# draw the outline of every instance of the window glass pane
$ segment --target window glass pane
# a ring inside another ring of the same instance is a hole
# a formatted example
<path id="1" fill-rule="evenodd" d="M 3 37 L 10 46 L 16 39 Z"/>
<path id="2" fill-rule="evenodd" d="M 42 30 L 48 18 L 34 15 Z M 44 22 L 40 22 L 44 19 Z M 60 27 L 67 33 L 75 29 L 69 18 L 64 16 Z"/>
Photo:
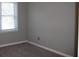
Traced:
<path id="1" fill-rule="evenodd" d="M 1 3 L 1 5 L 2 15 L 14 15 L 14 3 Z"/>
<path id="2" fill-rule="evenodd" d="M 14 21 L 14 17 L 12 16 L 2 16 L 1 21 L 1 28 L 5 30 L 6 29 L 14 29 L 15 27 Z"/>

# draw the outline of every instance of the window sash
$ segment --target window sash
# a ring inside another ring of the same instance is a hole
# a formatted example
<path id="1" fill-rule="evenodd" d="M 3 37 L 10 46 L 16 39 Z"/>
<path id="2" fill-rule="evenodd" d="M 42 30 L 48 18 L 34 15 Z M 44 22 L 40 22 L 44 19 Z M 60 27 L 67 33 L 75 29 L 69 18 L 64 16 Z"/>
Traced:
<path id="1" fill-rule="evenodd" d="M 14 3 L 10 3 L 10 2 L 3 2 L 3 3 L 1 3 L 1 15 L 15 15 L 15 12 L 14 11 L 15 11 L 15 4 Z M 11 4 L 12 6 L 9 6 L 10 8 L 11 9 L 11 7 L 13 7 L 12 10 L 9 10 L 7 5 L 7 7 L 5 7 L 6 5 L 5 4 Z M 4 7 L 3 7 L 3 4 L 4 4 Z M 7 11 L 5 9 L 8 9 Z M 8 13 L 6 14 L 6 12 Z M 11 12 L 10 14 L 9 12 Z M 3 11 L 4 11 L 4 14 Z M 13 4 L 13 5 L 12 4 Z M 4 7 L 5 7 L 5 8 Z M 11 13 L 12 13 L 12 14 Z"/>
<path id="2" fill-rule="evenodd" d="M 10 30 L 17 30 L 18 29 L 17 16 L 17 3 L 13 2 L 7 2 L 9 3 L 13 3 L 14 5 L 14 15 L 2 15 L 1 2 L 0 4 L 0 31 L 3 31 L 3 29 L 1 29 L 2 25 L 1 27 L 1 18 L 4 16 L 8 17 L 6 16 L 12 16 L 14 19 L 14 24 L 15 28 L 11 29 Z M 8 30 L 10 29 L 4 29 L 7 30 Z M 4 3 L 4 2 L 3 1 L 3 3 Z M 5 3 L 6 3 L 6 2 L 5 1 Z"/>
<path id="3" fill-rule="evenodd" d="M 15 27 L 15 23 L 14 25 L 15 21 L 14 23 L 14 17 L 12 16 L 2 16 L 1 21 L 1 26 L 2 24 L 1 29 L 3 30 L 10 29 L 14 29 Z"/>

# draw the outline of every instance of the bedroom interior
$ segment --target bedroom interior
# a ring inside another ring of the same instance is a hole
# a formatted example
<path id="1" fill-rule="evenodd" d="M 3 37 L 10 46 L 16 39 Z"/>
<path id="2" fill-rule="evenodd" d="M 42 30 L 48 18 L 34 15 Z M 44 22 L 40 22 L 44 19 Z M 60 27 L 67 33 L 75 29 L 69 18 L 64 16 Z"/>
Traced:
<path id="1" fill-rule="evenodd" d="M 76 57 L 78 56 L 77 52 L 78 54 L 78 3 L 72 2 L 3 2 L 1 3 L 0 4 L 0 57 Z"/>

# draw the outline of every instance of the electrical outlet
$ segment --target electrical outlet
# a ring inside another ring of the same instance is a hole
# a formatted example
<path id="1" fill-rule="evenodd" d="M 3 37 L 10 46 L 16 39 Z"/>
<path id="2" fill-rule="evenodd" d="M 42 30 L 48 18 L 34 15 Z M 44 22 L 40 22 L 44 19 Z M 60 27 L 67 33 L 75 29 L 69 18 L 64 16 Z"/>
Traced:
<path id="1" fill-rule="evenodd" d="M 40 37 L 37 37 L 37 40 L 40 40 Z"/>

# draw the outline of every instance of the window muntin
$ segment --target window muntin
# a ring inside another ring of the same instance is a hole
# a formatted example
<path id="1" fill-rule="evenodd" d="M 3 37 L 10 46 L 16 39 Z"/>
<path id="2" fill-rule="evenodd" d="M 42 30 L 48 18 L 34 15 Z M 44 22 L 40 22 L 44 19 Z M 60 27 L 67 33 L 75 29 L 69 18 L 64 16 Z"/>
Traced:
<path id="1" fill-rule="evenodd" d="M 1 21 L 0 26 L 0 30 L 13 30 L 17 29 L 17 6 L 16 8 L 17 4 L 16 3 L 10 2 L 2 2 L 0 6 L 1 7 L 1 11 L 0 16 L 1 14 L 0 19 L 0 23 Z"/>

